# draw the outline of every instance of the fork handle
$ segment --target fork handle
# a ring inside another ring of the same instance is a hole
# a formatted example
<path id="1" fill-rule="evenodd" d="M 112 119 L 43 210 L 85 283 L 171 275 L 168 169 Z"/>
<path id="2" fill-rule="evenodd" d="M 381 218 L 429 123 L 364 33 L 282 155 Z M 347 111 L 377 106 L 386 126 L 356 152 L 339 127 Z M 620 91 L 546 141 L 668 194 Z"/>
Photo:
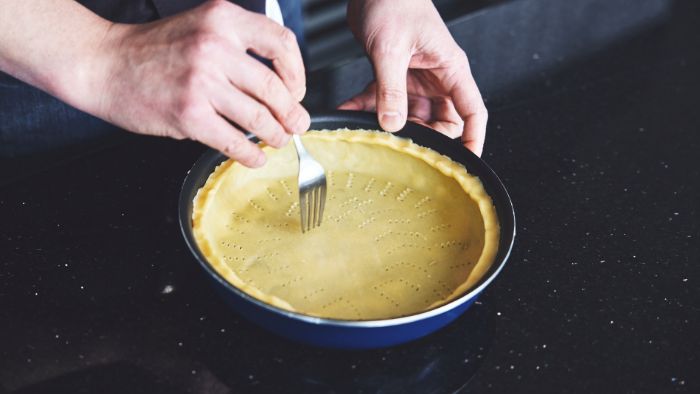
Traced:
<path id="1" fill-rule="evenodd" d="M 297 152 L 297 154 L 300 160 L 303 157 L 308 155 L 308 153 L 305 148 L 301 141 L 300 135 L 294 134 L 292 136 Z"/>

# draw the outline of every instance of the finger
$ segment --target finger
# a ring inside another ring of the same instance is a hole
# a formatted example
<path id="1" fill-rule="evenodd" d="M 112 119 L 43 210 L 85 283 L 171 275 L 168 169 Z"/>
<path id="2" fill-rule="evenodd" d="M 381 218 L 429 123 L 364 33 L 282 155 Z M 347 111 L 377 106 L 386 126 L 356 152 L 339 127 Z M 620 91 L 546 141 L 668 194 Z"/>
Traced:
<path id="1" fill-rule="evenodd" d="M 264 105 L 239 91 L 230 87 L 221 89 L 215 93 L 211 103 L 218 113 L 248 131 L 254 134 L 269 145 L 278 148 L 285 146 L 289 142 L 290 136 Z"/>
<path id="2" fill-rule="evenodd" d="M 246 12 L 248 25 L 238 33 L 242 43 L 249 50 L 260 56 L 272 61 L 274 69 L 284 84 L 294 97 L 296 101 L 301 101 L 306 93 L 306 84 L 304 64 L 295 34 L 289 29 L 278 24 L 264 15 Z"/>
<path id="3" fill-rule="evenodd" d="M 342 110 L 357 110 L 359 111 L 364 110 L 364 106 L 362 102 L 361 102 L 355 99 L 357 98 L 353 98 L 341 104 L 337 107 L 337 109 Z"/>
<path id="4" fill-rule="evenodd" d="M 488 117 L 489 116 L 478 88 L 471 74 L 468 63 L 465 55 L 462 67 L 455 72 L 453 81 L 448 88 L 449 94 L 454 104 L 456 110 L 464 122 L 462 137 L 462 142 L 466 147 L 479 156 L 481 155 L 483 148 Z"/>
<path id="5" fill-rule="evenodd" d="M 408 120 L 418 119 L 424 122 L 429 122 L 433 118 L 432 111 L 432 104 L 430 99 L 423 96 L 408 94 Z"/>
<path id="6" fill-rule="evenodd" d="M 265 156 L 261 149 L 245 137 L 242 131 L 229 123 L 225 119 L 220 116 L 213 116 L 206 126 L 197 135 L 195 139 L 219 151 L 233 159 L 248 167 L 254 168 L 262 166 L 266 160 Z"/>
<path id="7" fill-rule="evenodd" d="M 431 98 L 431 106 L 432 118 L 430 122 L 429 122 L 432 128 L 451 138 L 456 138 L 462 135 L 464 127 L 464 122 L 459 115 L 454 107 L 452 100 L 447 97 L 438 96 Z"/>
<path id="8" fill-rule="evenodd" d="M 338 109 L 345 110 L 376 111 L 376 85 L 372 82 L 364 91 L 345 102 L 338 107 Z"/>
<path id="9" fill-rule="evenodd" d="M 432 128 L 432 126 L 426 121 L 422 119 L 417 117 L 413 117 L 409 115 L 408 120 L 409 121 L 413 122 L 426 127 L 428 128 Z"/>
<path id="10" fill-rule="evenodd" d="M 270 112 L 289 133 L 301 134 L 308 130 L 310 123 L 310 117 L 307 111 L 294 98 L 278 76 L 265 66 L 248 55 L 242 54 L 236 56 L 234 64 L 230 64 L 227 73 L 228 77 L 232 84 L 267 107 Z"/>
<path id="11" fill-rule="evenodd" d="M 378 117 L 379 122 L 382 128 L 392 132 L 400 130 L 405 124 L 407 113 L 407 94 L 406 90 L 407 82 L 407 71 L 411 53 L 409 49 L 404 51 L 400 50 L 392 50 L 387 53 L 380 53 L 372 57 L 377 84 L 376 94 L 376 98 Z M 397 56 L 397 53 L 404 55 Z"/>

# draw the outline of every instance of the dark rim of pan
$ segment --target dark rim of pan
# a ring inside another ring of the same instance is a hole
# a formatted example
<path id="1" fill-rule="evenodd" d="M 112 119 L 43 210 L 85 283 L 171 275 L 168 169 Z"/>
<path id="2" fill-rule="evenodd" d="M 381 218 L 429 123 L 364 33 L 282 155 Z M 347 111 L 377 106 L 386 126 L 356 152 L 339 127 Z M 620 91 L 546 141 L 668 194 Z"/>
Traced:
<path id="1" fill-rule="evenodd" d="M 406 127 L 395 135 L 413 140 L 417 144 L 430 148 L 464 165 L 470 173 L 480 178 L 496 209 L 500 228 L 499 244 L 496 256 L 492 264 L 480 279 L 477 284 L 453 300 L 443 305 L 411 315 L 385 319 L 369 320 L 345 320 L 317 317 L 290 311 L 268 304 L 249 295 L 231 284 L 212 268 L 194 240 L 191 220 L 193 199 L 197 192 L 204 184 L 215 167 L 227 158 L 221 153 L 211 150 L 204 153 L 188 173 L 182 187 L 179 203 L 179 218 L 182 234 L 190 250 L 210 276 L 226 288 L 245 300 L 267 310 L 289 318 L 309 323 L 351 327 L 382 327 L 406 324 L 438 316 L 455 308 L 475 297 L 494 280 L 505 264 L 511 252 L 515 236 L 515 218 L 512 203 L 504 185 L 488 165 L 458 142 L 421 125 L 409 122 Z M 356 129 L 362 128 L 380 130 L 375 114 L 353 111 L 333 111 L 313 114 L 311 128 L 316 130 L 345 128 Z"/>

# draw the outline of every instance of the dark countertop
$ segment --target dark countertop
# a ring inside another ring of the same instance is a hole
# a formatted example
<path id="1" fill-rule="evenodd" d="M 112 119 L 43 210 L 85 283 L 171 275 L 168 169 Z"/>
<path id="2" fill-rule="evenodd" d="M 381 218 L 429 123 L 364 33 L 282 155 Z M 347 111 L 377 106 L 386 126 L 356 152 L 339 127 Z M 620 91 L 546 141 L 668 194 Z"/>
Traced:
<path id="1" fill-rule="evenodd" d="M 408 345 L 368 352 L 343 352 L 306 347 L 269 335 L 232 313 L 216 295 L 182 241 L 176 221 L 177 196 L 183 176 L 204 148 L 192 143 L 137 137 L 1 185 L 0 199 L 0 392 L 59 393 L 416 392 L 658 393 L 700 391 L 700 230 L 698 212 L 700 201 L 700 77 L 700 24 L 696 5 L 677 6 L 671 21 L 561 70 L 540 75 L 538 79 L 490 105 L 489 133 L 484 158 L 505 182 L 516 207 L 518 233 L 513 253 L 503 272 L 468 312 L 444 330 Z"/>

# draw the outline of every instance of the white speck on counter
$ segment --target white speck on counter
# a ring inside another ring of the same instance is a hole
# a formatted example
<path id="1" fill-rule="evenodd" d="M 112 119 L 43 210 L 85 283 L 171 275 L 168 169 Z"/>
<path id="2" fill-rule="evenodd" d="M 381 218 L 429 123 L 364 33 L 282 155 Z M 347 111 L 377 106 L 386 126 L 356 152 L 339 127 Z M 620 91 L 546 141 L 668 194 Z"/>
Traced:
<path id="1" fill-rule="evenodd" d="M 194 375 L 196 375 L 197 371 L 195 370 L 191 370 L 191 374 Z"/>
<path id="2" fill-rule="evenodd" d="M 534 60 L 538 60 L 540 59 L 540 55 L 537 53 L 533 53 L 532 58 Z"/>
<path id="3" fill-rule="evenodd" d="M 174 288 L 173 286 L 168 284 L 169 285 L 164 286 L 164 287 L 161 292 L 163 294 L 169 294 L 173 292 Z"/>

